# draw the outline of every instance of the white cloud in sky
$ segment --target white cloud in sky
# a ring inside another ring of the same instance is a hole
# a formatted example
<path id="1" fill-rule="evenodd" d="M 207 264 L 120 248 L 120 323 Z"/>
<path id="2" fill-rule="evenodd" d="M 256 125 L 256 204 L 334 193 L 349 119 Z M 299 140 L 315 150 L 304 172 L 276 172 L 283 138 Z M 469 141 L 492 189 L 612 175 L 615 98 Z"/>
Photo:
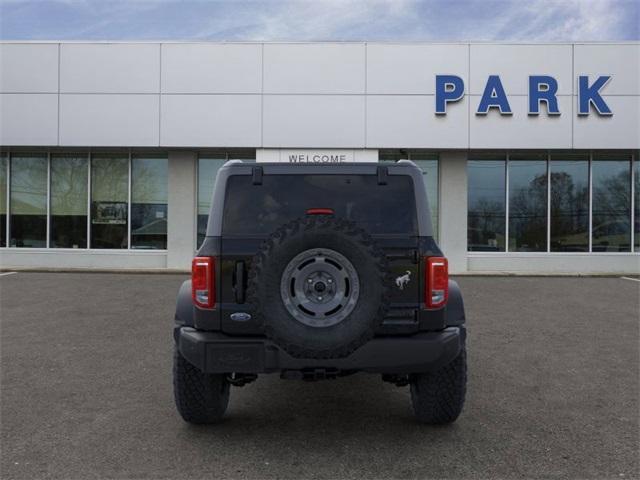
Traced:
<path id="1" fill-rule="evenodd" d="M 111 0 L 0 0 L 0 38 L 96 39 L 119 40 L 129 39 L 306 41 L 313 40 L 381 40 L 430 41 L 497 40 L 506 41 L 637 40 L 640 36 L 640 0 L 318 0 L 253 1 L 199 0 Z"/>
<path id="2" fill-rule="evenodd" d="M 625 19 L 635 9 L 628 9 L 620 8 L 620 3 L 598 0 L 536 0 L 527 2 L 523 2 L 525 6 L 521 14 L 518 8 L 510 8 L 503 20 L 512 25 L 517 25 L 521 28 L 512 34 L 515 39 L 543 41 L 568 40 L 605 40 L 619 38 Z M 635 14 L 637 20 L 638 9 L 636 3 Z M 636 23 L 636 34 L 637 36 L 638 23 Z M 627 2 L 631 7 L 633 2 Z"/>
<path id="3" fill-rule="evenodd" d="M 265 2 L 261 8 L 252 7 L 229 17 L 214 16 L 208 25 L 197 32 L 196 37 L 216 37 L 221 33 L 228 37 L 252 40 L 363 40 L 370 39 L 393 40 L 521 40 L 552 41 L 581 40 L 590 41 L 619 39 L 626 35 L 637 39 L 640 22 L 640 0 L 450 0 L 424 1 L 392 0 L 296 0 L 283 2 Z"/>

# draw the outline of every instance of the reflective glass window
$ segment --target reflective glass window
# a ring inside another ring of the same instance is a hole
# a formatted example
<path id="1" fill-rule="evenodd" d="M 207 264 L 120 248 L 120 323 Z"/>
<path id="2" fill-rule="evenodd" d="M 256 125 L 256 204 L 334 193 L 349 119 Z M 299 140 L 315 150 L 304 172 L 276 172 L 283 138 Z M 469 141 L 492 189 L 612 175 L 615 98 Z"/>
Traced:
<path id="1" fill-rule="evenodd" d="M 167 249 L 167 244 L 168 162 L 167 158 L 156 157 L 132 157 L 131 176 L 131 248 L 146 249 Z"/>
<path id="2" fill-rule="evenodd" d="M 22 154 L 11 156 L 10 217 L 10 247 L 46 247 L 47 215 L 47 157 L 43 155 L 35 155 Z"/>
<path id="3" fill-rule="evenodd" d="M 409 152 L 405 150 L 380 150 L 378 156 L 380 162 L 395 162 L 405 159 L 409 159 L 415 163 L 421 169 L 429 203 L 434 238 L 438 239 L 438 221 L 439 209 L 438 201 L 439 195 L 438 191 L 439 185 L 438 161 L 437 154 L 417 151 Z"/>
<path id="4" fill-rule="evenodd" d="M 592 209 L 592 248 L 593 252 L 616 251 L 630 251 L 631 180 L 630 175 L 631 166 L 630 161 L 630 155 L 620 154 L 603 155 L 594 155 L 592 165 L 592 192 L 593 196 Z"/>
<path id="5" fill-rule="evenodd" d="M 7 222 L 7 201 L 8 161 L 8 157 L 4 154 L 0 154 L 0 247 L 6 247 L 7 243 L 7 233 L 6 228 Z"/>
<path id="6" fill-rule="evenodd" d="M 634 204 L 635 208 L 634 219 L 634 246 L 635 244 L 634 252 L 640 252 L 640 158 L 637 157 L 640 152 L 636 152 L 634 163 Z"/>
<path id="7" fill-rule="evenodd" d="M 407 150 L 387 149 L 381 149 L 378 153 L 378 157 L 379 161 L 384 162 L 384 161 L 393 162 L 404 159 L 409 159 L 409 155 Z"/>
<path id="8" fill-rule="evenodd" d="M 589 248 L 589 238 L 588 234 L 589 222 L 589 196 L 588 175 L 589 167 L 587 154 L 552 155 L 550 166 L 550 179 L 551 183 L 550 200 L 550 250 L 561 252 L 586 252 Z"/>
<path id="9" fill-rule="evenodd" d="M 199 158 L 198 163 L 198 193 L 197 216 L 197 247 L 200 247 L 206 235 L 207 222 L 212 199 L 213 189 L 218 170 L 223 166 L 226 160 L 226 155 L 222 155 L 218 157 Z"/>
<path id="10" fill-rule="evenodd" d="M 469 160 L 467 168 L 468 174 L 468 251 L 505 251 L 506 203 L 506 161 L 502 159 L 496 159 L 495 157 L 477 160 Z"/>
<path id="11" fill-rule="evenodd" d="M 51 159 L 50 237 L 50 248 L 86 248 L 87 243 L 88 160 L 87 155 L 54 155 Z"/>
<path id="12" fill-rule="evenodd" d="M 256 158 L 256 153 L 255 149 L 233 149 L 235 150 L 230 150 L 226 152 L 226 156 L 227 160 L 240 160 L 246 163 L 254 163 Z M 203 155 L 203 157 L 209 157 L 209 155 Z"/>
<path id="13" fill-rule="evenodd" d="M 508 167 L 509 183 L 509 251 L 547 251 L 547 167 L 546 154 L 536 154 L 532 153 L 511 155 Z"/>
<path id="14" fill-rule="evenodd" d="M 417 220 L 414 197 L 413 182 L 409 176 L 401 175 L 388 176 L 386 185 L 379 185 L 376 175 L 282 175 L 265 175 L 261 185 L 253 187 L 251 175 L 231 175 L 227 184 L 222 231 L 227 235 L 269 235 L 282 225 L 304 215 L 309 205 L 332 209 L 337 217 L 355 222 L 372 234 L 417 234 Z M 359 193 L 356 199 L 353 195 L 354 189 Z M 384 196 L 385 202 L 379 202 Z"/>
<path id="15" fill-rule="evenodd" d="M 127 248 L 128 193 L 129 160 L 127 156 L 105 155 L 93 155 L 91 161 L 91 247 L 102 249 L 120 249 Z"/>

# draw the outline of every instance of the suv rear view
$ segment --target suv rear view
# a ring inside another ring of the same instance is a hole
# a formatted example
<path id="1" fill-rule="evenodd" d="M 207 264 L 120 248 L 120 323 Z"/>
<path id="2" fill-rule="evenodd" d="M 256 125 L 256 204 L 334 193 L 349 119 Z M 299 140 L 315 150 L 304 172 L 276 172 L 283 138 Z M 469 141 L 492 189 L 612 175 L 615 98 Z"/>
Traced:
<path id="1" fill-rule="evenodd" d="M 410 387 L 414 410 L 419 421 L 432 424 L 453 422 L 462 410 L 466 387 L 465 315 L 458 285 L 448 278 L 447 263 L 433 238 L 427 199 L 421 171 L 412 162 L 330 165 L 248 164 L 228 161 L 217 176 L 205 240 L 193 262 L 192 279 L 181 285 L 175 319 L 174 389 L 177 407 L 184 420 L 193 423 L 213 423 L 221 420 L 228 403 L 230 386 L 242 386 L 256 379 L 260 373 L 276 373 L 287 379 L 315 380 L 349 375 L 360 371 L 381 374 L 383 380 Z"/>

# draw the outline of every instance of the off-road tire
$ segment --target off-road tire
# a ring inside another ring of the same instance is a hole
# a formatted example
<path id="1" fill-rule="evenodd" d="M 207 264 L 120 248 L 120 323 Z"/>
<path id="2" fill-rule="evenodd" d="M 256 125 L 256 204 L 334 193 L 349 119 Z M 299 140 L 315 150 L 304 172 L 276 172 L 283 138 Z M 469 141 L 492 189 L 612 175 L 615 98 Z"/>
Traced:
<path id="1" fill-rule="evenodd" d="M 175 402 L 179 413 L 186 422 L 196 424 L 210 424 L 220 422 L 228 406 L 230 386 L 225 375 L 217 374 L 206 374 L 190 363 L 181 355 L 178 349 L 174 347 L 173 381 Z"/>
<path id="2" fill-rule="evenodd" d="M 452 423 L 457 419 L 461 412 L 464 404 L 466 392 L 467 368 L 466 349 L 464 344 L 459 354 L 451 363 L 433 372 L 411 375 L 411 397 L 415 416 L 419 422 L 434 425 Z"/>
<path id="3" fill-rule="evenodd" d="M 314 215 L 292 221 L 279 228 L 266 240 L 253 260 L 249 274 L 247 299 L 252 306 L 255 317 L 260 323 L 266 335 L 290 354 L 299 358 L 340 358 L 348 355 L 372 338 L 376 329 L 382 322 L 388 308 L 388 288 L 389 282 L 386 257 L 369 234 L 353 222 L 324 215 Z M 314 248 L 334 250 L 348 259 L 356 270 L 360 283 L 357 304 L 349 314 L 337 324 L 324 327 L 315 327 L 304 324 L 293 317 L 283 302 L 280 289 L 282 276 L 289 262 L 300 253 Z"/>

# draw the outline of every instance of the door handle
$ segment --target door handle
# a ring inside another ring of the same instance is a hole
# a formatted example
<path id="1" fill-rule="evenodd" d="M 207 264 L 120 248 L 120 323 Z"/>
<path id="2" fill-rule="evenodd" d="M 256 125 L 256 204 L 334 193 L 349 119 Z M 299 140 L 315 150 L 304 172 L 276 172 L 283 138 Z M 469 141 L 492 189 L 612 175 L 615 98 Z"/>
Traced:
<path id="1" fill-rule="evenodd" d="M 245 266 L 243 261 L 237 261 L 235 267 L 235 284 L 234 286 L 236 303 L 241 304 L 245 303 L 245 293 L 246 287 L 245 270 Z"/>

